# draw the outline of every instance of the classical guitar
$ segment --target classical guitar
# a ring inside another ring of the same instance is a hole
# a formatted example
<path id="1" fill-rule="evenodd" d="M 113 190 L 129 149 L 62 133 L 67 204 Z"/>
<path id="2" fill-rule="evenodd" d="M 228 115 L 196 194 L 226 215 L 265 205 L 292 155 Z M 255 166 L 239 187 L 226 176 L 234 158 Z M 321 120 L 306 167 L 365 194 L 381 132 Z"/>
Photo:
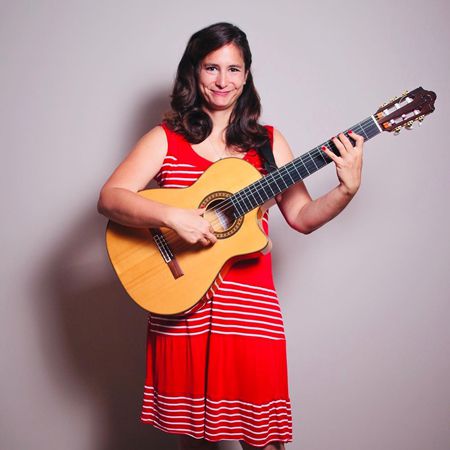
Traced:
<path id="1" fill-rule="evenodd" d="M 126 227 L 109 220 L 106 232 L 107 249 L 112 264 L 120 280 L 130 297 L 143 308 L 153 313 L 166 315 L 179 314 L 191 309 L 201 300 L 210 289 L 219 273 L 223 276 L 236 260 L 270 250 L 270 241 L 262 228 L 263 205 L 278 194 L 330 163 L 331 159 L 320 149 L 323 144 L 338 155 L 338 150 L 331 141 L 326 141 L 285 165 L 263 176 L 249 163 L 239 158 L 225 158 L 211 165 L 192 186 L 183 189 L 173 188 L 147 189 L 138 193 L 143 197 L 174 206 L 188 208 L 206 208 L 204 217 L 211 222 L 218 240 L 215 245 L 207 247 L 189 244 L 183 240 L 172 230 L 166 227 L 150 229 Z M 426 115 L 434 111 L 435 93 L 419 88 L 395 98 L 381 107 L 375 113 L 345 131 L 352 130 L 369 140 L 384 131 L 398 133 L 404 127 L 410 129 L 416 120 L 420 124 Z"/>

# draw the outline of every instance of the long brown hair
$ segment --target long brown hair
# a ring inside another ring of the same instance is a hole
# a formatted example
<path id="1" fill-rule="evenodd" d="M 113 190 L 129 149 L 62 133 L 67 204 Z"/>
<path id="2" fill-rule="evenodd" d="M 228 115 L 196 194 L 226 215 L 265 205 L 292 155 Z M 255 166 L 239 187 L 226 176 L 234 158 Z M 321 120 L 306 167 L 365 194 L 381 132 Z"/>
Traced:
<path id="1" fill-rule="evenodd" d="M 210 53 L 228 44 L 233 43 L 241 50 L 246 70 L 248 74 L 243 90 L 236 103 L 231 114 L 229 124 L 226 130 L 226 145 L 234 145 L 245 151 L 251 148 L 262 146 L 268 139 L 267 130 L 257 122 L 261 113 L 260 98 L 255 88 L 251 71 L 252 56 L 247 39 L 246 34 L 236 26 L 225 22 L 221 22 L 209 26 L 192 35 L 178 66 L 177 72 L 171 97 L 171 111 L 165 115 L 164 120 L 171 129 L 181 134 L 191 143 L 199 143 L 208 137 L 212 130 L 212 122 L 210 117 L 202 108 L 203 100 L 198 88 L 198 72 L 201 61 Z"/>

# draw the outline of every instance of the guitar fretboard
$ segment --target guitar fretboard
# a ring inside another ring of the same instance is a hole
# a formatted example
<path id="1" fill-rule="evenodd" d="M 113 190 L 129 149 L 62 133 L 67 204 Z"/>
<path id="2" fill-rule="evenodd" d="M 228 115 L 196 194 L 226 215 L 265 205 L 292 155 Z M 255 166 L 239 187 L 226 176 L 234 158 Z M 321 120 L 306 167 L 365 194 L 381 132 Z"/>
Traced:
<path id="1" fill-rule="evenodd" d="M 296 158 L 289 163 L 271 172 L 257 181 L 239 191 L 228 198 L 225 202 L 231 202 L 234 212 L 234 219 L 238 218 L 268 201 L 294 184 L 299 182 L 329 164 L 333 160 L 321 149 L 322 145 L 327 147 L 336 154 L 339 155 L 339 151 L 330 139 L 314 148 L 308 152 Z M 374 117 L 370 117 L 349 128 L 343 133 L 352 140 L 347 131 L 352 130 L 358 134 L 362 135 L 366 141 L 379 134 L 381 130 Z"/>

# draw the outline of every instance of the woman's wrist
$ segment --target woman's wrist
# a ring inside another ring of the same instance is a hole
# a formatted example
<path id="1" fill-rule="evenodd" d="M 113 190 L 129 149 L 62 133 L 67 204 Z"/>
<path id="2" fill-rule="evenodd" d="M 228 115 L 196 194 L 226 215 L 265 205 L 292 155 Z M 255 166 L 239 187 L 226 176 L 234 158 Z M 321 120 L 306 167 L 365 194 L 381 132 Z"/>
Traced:
<path id="1" fill-rule="evenodd" d="M 340 183 L 336 188 L 337 190 L 342 196 L 350 199 L 355 195 L 359 188 L 359 184 L 358 186 L 350 187 L 347 186 L 342 183 Z"/>

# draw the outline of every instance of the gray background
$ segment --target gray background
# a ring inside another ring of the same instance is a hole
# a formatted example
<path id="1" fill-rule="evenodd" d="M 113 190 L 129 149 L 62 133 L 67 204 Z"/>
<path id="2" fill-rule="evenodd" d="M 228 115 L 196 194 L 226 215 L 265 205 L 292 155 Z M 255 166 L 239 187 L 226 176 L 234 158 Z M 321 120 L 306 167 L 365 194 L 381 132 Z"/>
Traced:
<path id="1" fill-rule="evenodd" d="M 448 203 L 450 150 L 446 140 L 449 123 L 449 7 L 446 1 L 300 1 L 229 2 L 117 1 L 4 1 L 0 2 L 2 222 L 0 416 L 0 442 L 2 450 L 63 448 L 67 450 L 174 449 L 174 438 L 138 422 L 145 371 L 146 313 L 127 298 L 114 276 L 104 249 L 105 219 L 95 212 L 100 186 L 139 138 L 156 123 L 168 106 L 168 96 L 178 60 L 191 33 L 221 19 L 234 22 L 247 32 L 254 56 L 254 75 L 264 108 L 263 121 L 281 129 L 297 156 L 375 111 L 386 100 L 418 86 L 437 91 L 436 111 L 420 129 L 394 137 L 386 132 L 366 145 L 363 184 L 356 198 L 340 216 L 310 236 L 302 236 L 289 228 L 276 208 L 272 208 L 271 223 L 275 279 L 285 319 L 288 344 L 289 377 L 294 417 L 294 443 L 287 448 L 302 450 L 442 450 L 450 448 L 449 413 L 449 218 Z M 330 166 L 306 181 L 311 194 L 317 196 L 336 186 L 334 167 Z M 237 449 L 233 442 L 222 447 Z"/>

